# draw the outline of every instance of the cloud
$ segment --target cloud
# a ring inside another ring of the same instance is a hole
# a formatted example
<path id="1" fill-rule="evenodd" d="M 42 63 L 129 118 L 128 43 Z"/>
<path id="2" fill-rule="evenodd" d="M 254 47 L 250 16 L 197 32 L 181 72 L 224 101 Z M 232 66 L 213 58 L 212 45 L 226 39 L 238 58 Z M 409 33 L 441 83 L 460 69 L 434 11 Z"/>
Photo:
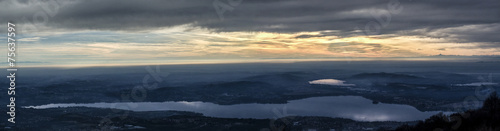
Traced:
<path id="1" fill-rule="evenodd" d="M 280 32 L 284 33 L 307 32 L 330 30 L 335 30 L 334 34 L 306 35 L 297 36 L 297 38 L 306 38 L 333 35 L 341 36 L 364 35 L 364 33 L 354 33 L 354 31 L 365 30 L 371 21 L 382 25 L 378 34 L 397 34 L 402 32 L 423 29 L 419 34 L 431 37 L 448 37 L 458 42 L 484 42 L 479 47 L 484 48 L 499 47 L 498 31 L 500 33 L 500 2 L 493 0 L 476 1 L 464 0 L 450 0 L 436 1 L 428 0 L 408 1 L 392 0 L 388 1 L 376 0 L 372 1 L 358 0 L 343 1 L 337 0 L 244 0 L 239 4 L 230 7 L 223 14 L 224 20 L 220 19 L 213 4 L 214 0 L 147 0 L 143 1 L 127 0 L 59 0 L 38 1 L 18 0 L 2 0 L 0 4 L 0 22 L 12 21 L 22 24 L 21 28 L 33 29 L 26 33 L 36 33 L 36 31 L 57 30 L 95 30 L 135 32 L 156 30 L 162 28 L 189 24 L 194 27 L 199 27 L 218 32 Z M 393 12 L 392 8 L 398 8 L 401 12 Z M 225 0 L 219 1 L 228 5 Z"/>
<path id="2" fill-rule="evenodd" d="M 426 27 L 439 28 L 473 24 L 485 24 L 498 23 L 500 3 L 493 0 L 478 1 L 460 0 L 452 0 L 434 1 L 428 0 L 410 1 L 387 1 L 377 0 L 373 1 L 357 0 L 346 1 L 334 0 L 310 0 L 306 1 L 294 0 L 246 0 L 223 13 L 224 20 L 220 20 L 213 5 L 214 0 L 147 0 L 143 1 L 127 0 L 57 0 L 57 6 L 50 6 L 51 1 L 43 2 L 10 1 L 4 0 L 0 10 L 2 18 L 10 20 L 20 20 L 25 17 L 32 21 L 32 17 L 38 12 L 45 12 L 44 7 L 50 10 L 59 7 L 57 12 L 53 17 L 49 15 L 47 26 L 60 28 L 77 29 L 120 30 L 143 30 L 187 24 L 191 24 L 220 31 L 255 31 L 290 32 L 332 30 L 351 31 L 357 26 L 363 28 L 370 21 L 376 21 L 377 17 L 390 14 L 391 18 L 389 25 L 384 28 L 382 33 Z M 394 2 L 402 8 L 402 12 L 391 14 L 389 5 Z M 222 4 L 227 1 L 221 0 Z"/>
<path id="3" fill-rule="evenodd" d="M 456 27 L 465 28 L 476 25 L 484 25 L 495 24 L 491 30 L 467 30 L 471 33 L 460 33 L 466 40 L 475 41 L 499 41 L 494 35 L 487 32 L 499 32 L 498 24 L 500 20 L 500 2 L 492 0 L 479 1 L 459 0 L 453 0 L 433 1 L 429 0 L 409 1 L 392 0 L 388 1 L 377 0 L 373 1 L 357 0 L 346 1 L 334 0 L 310 0 L 306 1 L 290 0 L 246 0 L 223 13 L 224 20 L 220 19 L 213 5 L 214 0 L 198 0 L 194 1 L 176 0 L 147 0 L 143 1 L 127 0 L 59 0 L 38 1 L 18 0 L 2 0 L 0 6 L 0 16 L 3 20 L 35 24 L 35 28 L 43 28 L 42 26 L 56 28 L 80 30 L 84 29 L 99 30 L 141 31 L 188 24 L 217 31 L 255 31 L 278 32 L 295 32 L 333 30 L 337 30 L 347 35 L 357 27 L 363 30 L 370 21 L 387 20 L 386 15 L 390 19 L 380 30 L 381 35 L 399 31 L 426 28 L 430 30 L 436 30 Z M 401 12 L 391 12 L 391 5 L 401 8 Z M 301 37 L 311 37 L 306 35 Z"/>
<path id="4" fill-rule="evenodd" d="M 351 0 L 347 1 L 335 0 L 242 0 L 241 4 L 233 5 L 223 13 L 224 19 L 220 19 L 213 5 L 214 0 L 54 0 L 41 1 L 20 0 L 0 0 L 0 22 L 5 23 L 9 21 L 16 22 L 20 40 L 24 44 L 39 43 L 44 45 L 31 46 L 31 50 L 25 49 L 25 56 L 30 56 L 30 61 L 54 58 L 66 60 L 71 57 L 58 58 L 64 55 L 90 55 L 100 59 L 113 59 L 133 57 L 162 58 L 168 57 L 185 58 L 189 57 L 198 58 L 319 58 L 344 56 L 361 57 L 398 57 L 419 56 L 436 54 L 479 55 L 499 54 L 500 40 L 500 3 L 495 0 L 472 1 L 468 0 L 419 0 L 415 1 L 397 0 Z M 371 22 L 381 26 L 379 32 L 366 36 L 366 28 Z M 391 4 L 403 10 L 399 12 L 391 11 Z M 136 51 L 147 52 L 140 56 L 133 56 Z M 65 51 L 76 48 L 78 51 Z M 74 61 L 83 59 L 73 57 Z M 227 4 L 225 0 L 217 0 Z M 6 33 L 5 28 L 0 33 Z M 52 49 L 56 47 L 64 47 L 59 49 Z"/>
<path id="5" fill-rule="evenodd" d="M 40 37 L 30 37 L 28 38 L 22 38 L 18 39 L 18 41 L 25 42 L 35 42 L 40 40 L 42 38 Z"/>
<path id="6" fill-rule="evenodd" d="M 341 42 L 339 43 L 331 43 L 328 47 L 327 51 L 338 53 L 355 54 L 355 56 L 377 56 L 387 57 L 408 56 L 420 56 L 423 55 L 409 50 L 401 49 L 396 48 L 389 45 L 385 45 L 376 43 L 367 43 L 345 42 Z"/>
<path id="7" fill-rule="evenodd" d="M 496 48 L 500 47 L 500 38 L 497 36 L 500 36 L 500 23 L 494 23 L 492 24 L 472 24 L 453 27 L 449 27 L 436 29 L 425 28 L 412 30 L 405 33 L 405 35 L 422 37 L 426 37 L 440 39 L 444 39 L 449 42 L 462 43 L 476 43 L 476 48 Z"/>

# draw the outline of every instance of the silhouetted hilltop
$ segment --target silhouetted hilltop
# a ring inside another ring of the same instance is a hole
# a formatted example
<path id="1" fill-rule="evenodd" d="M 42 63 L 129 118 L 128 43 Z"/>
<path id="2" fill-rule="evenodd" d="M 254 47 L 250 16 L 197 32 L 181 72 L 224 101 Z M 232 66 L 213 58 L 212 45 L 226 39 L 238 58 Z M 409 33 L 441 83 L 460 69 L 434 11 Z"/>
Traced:
<path id="1" fill-rule="evenodd" d="M 485 100 L 482 108 L 474 110 L 470 110 L 462 113 L 455 113 L 449 116 L 441 114 L 435 115 L 429 118 L 424 121 L 421 121 L 417 124 L 413 126 L 405 125 L 398 127 L 395 131 L 500 131 L 500 100 L 495 91 Z"/>

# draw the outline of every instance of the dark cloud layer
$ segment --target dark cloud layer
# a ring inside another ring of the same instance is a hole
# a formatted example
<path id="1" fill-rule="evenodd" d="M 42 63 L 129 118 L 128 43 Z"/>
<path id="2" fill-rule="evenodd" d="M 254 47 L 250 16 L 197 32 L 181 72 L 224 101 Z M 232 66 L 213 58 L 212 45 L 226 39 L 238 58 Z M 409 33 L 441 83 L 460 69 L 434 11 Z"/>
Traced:
<path id="1" fill-rule="evenodd" d="M 0 4 L 0 17 L 2 22 L 8 20 L 22 22 L 48 21 L 42 25 L 52 28 L 75 30 L 85 29 L 131 31 L 150 30 L 166 27 L 187 24 L 219 31 L 258 31 L 281 32 L 291 32 L 337 30 L 336 35 L 351 35 L 356 28 L 363 30 L 369 27 L 371 34 L 391 34 L 403 31 L 431 37 L 459 37 L 456 41 L 469 42 L 483 42 L 490 43 L 489 46 L 500 41 L 499 35 L 500 13 L 500 0 L 481 0 L 477 1 L 465 0 L 347 0 L 244 0 L 240 3 L 230 3 L 226 0 L 216 0 L 223 4 L 219 6 L 228 9 L 222 15 L 224 19 L 220 19 L 214 6 L 214 0 L 83 0 L 57 0 L 59 7 L 57 13 L 53 16 L 46 12 L 56 8 L 50 1 L 38 2 L 3 0 Z M 45 20 L 40 13 L 36 16 L 37 12 L 49 14 Z M 478 28 L 466 28 L 468 25 L 479 25 Z M 455 29 L 463 32 L 453 32 L 454 28 L 464 27 L 466 29 Z M 425 29 L 425 32 L 414 32 L 415 29 Z M 395 9 L 401 9 L 401 12 L 391 11 Z M 450 33 L 441 36 L 438 33 Z M 304 38 L 317 36 L 299 36 Z M 34 16 L 39 20 L 33 20 Z"/>

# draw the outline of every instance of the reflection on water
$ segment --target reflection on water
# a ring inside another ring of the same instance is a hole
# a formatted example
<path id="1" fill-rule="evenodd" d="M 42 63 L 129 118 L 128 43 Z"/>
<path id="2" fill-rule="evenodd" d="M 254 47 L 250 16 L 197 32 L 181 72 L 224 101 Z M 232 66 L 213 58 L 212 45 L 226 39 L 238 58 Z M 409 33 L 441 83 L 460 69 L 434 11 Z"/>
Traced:
<path id="1" fill-rule="evenodd" d="M 290 101 L 286 104 L 248 104 L 226 105 L 222 105 L 206 102 L 187 102 L 183 101 L 179 102 L 147 102 L 103 103 L 77 104 L 52 104 L 37 106 L 30 106 L 25 108 L 32 108 L 39 109 L 63 107 L 85 107 L 106 108 L 110 108 L 137 111 L 163 111 L 168 110 L 187 111 L 201 113 L 207 116 L 225 118 L 274 118 L 294 115 L 295 116 L 316 116 L 335 117 L 346 118 L 361 121 L 405 121 L 422 120 L 440 112 L 437 111 L 422 112 L 411 106 L 394 104 L 386 104 L 382 103 L 373 105 L 371 100 L 358 96 L 329 96 L 327 97 L 316 97 Z"/>

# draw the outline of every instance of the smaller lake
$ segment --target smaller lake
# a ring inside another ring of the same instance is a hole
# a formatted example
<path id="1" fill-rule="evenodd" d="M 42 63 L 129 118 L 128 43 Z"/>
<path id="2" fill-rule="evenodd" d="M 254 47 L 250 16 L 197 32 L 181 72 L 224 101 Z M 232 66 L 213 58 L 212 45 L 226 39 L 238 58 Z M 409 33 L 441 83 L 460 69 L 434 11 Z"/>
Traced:
<path id="1" fill-rule="evenodd" d="M 297 100 L 292 100 L 285 104 L 248 104 L 222 105 L 206 102 L 188 102 L 184 101 L 176 102 L 134 102 L 112 103 L 99 103 L 77 104 L 73 103 L 63 104 L 51 104 L 36 106 L 29 106 L 24 108 L 44 109 L 49 108 L 80 107 L 109 108 L 136 111 L 165 111 L 170 110 L 195 112 L 204 114 L 206 116 L 224 118 L 254 118 L 259 119 L 276 118 L 288 116 L 320 116 L 338 118 L 346 118 L 359 121 L 406 121 L 423 120 L 435 114 L 439 114 L 439 111 L 422 112 L 413 107 L 408 105 L 390 104 L 378 103 L 380 104 L 372 104 L 372 100 L 367 99 L 359 96 L 328 96 L 326 97 L 315 97 Z"/>

